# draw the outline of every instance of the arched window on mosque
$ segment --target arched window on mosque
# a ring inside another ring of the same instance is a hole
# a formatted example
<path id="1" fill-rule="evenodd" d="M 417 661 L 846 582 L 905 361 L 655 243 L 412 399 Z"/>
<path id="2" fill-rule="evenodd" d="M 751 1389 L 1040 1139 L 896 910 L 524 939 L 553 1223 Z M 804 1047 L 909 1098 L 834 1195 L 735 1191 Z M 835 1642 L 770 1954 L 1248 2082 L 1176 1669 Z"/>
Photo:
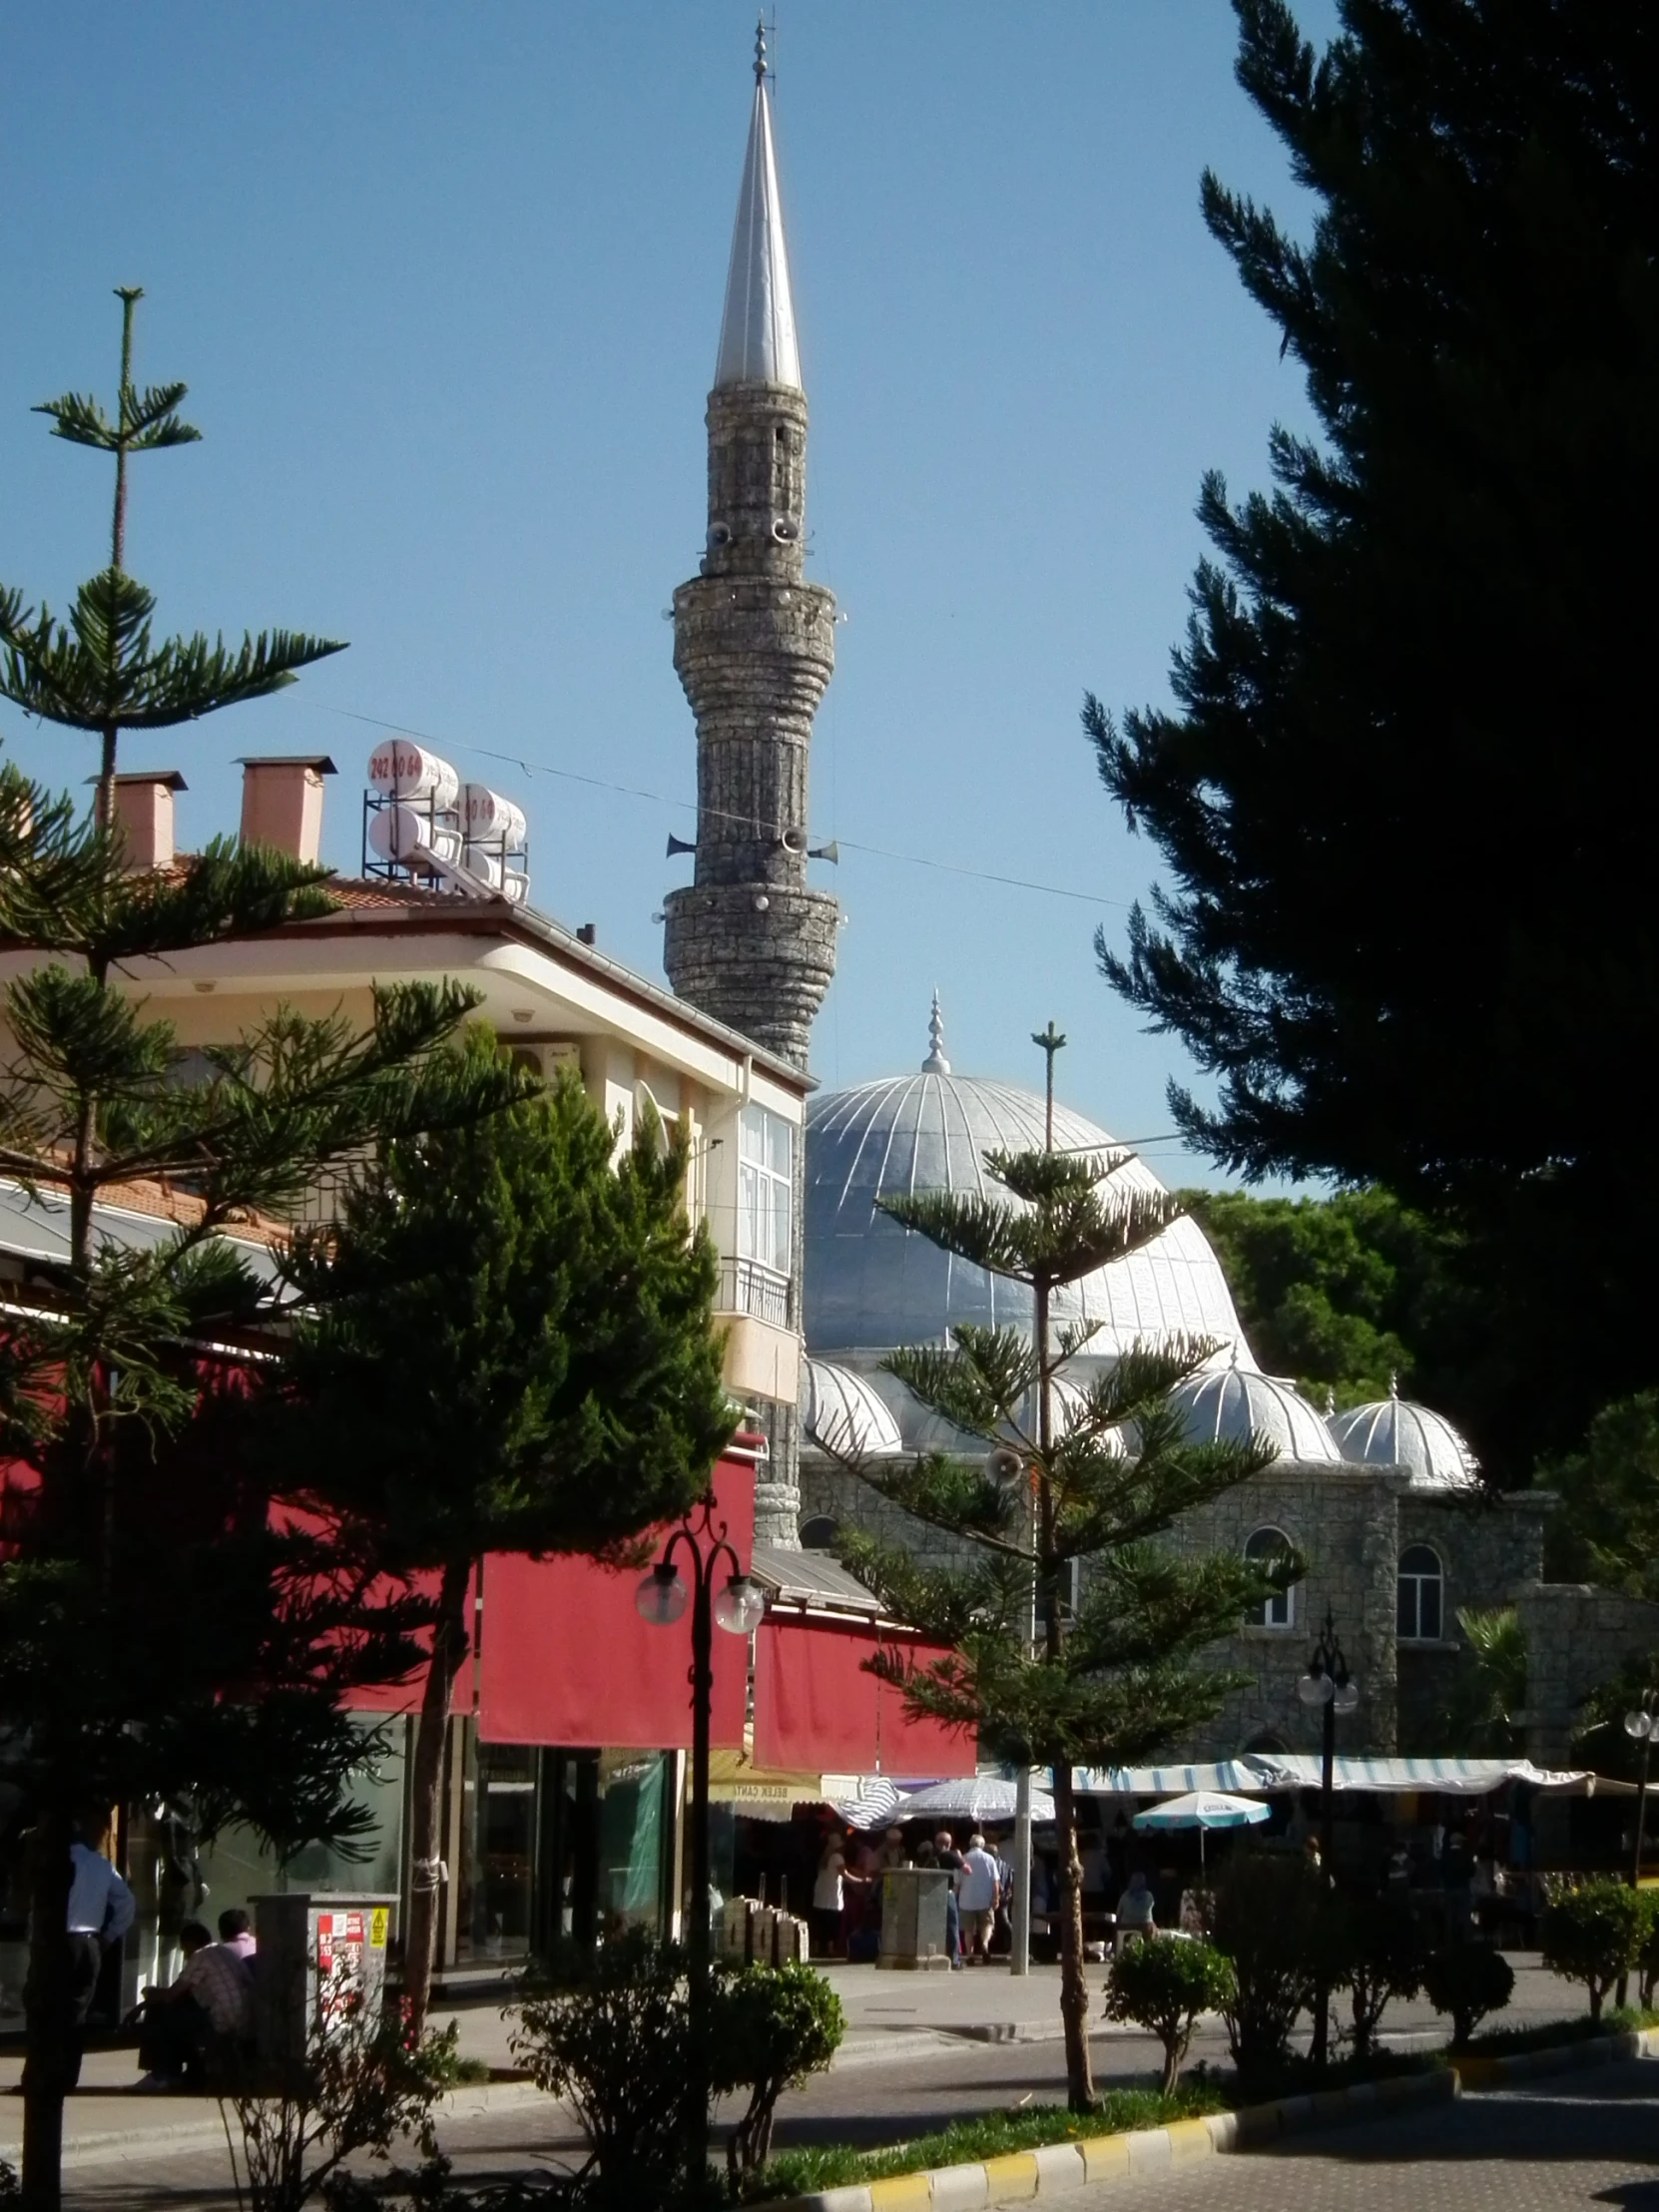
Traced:
<path id="1" fill-rule="evenodd" d="M 1396 1591 L 1396 1634 L 1400 1641 L 1438 1641 L 1442 1635 L 1444 1574 L 1441 1559 L 1430 1545 L 1418 1543 L 1405 1547 L 1399 1558 Z"/>
<path id="2" fill-rule="evenodd" d="M 1287 1631 L 1296 1625 L 1297 1585 L 1265 1598 L 1247 1614 L 1247 1625 Z M 1294 1548 L 1285 1532 L 1277 1527 L 1265 1526 L 1251 1533 L 1244 1547 L 1244 1556 L 1248 1562 L 1269 1562 Z"/>

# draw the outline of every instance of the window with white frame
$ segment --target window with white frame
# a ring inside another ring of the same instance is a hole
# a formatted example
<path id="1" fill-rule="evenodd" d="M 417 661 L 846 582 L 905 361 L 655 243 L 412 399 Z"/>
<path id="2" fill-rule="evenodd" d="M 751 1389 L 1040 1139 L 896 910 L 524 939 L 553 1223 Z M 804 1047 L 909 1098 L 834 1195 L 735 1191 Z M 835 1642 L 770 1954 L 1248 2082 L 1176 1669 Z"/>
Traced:
<path id="1" fill-rule="evenodd" d="M 1443 1565 L 1437 1553 L 1427 1544 L 1408 1545 L 1400 1554 L 1396 1588 L 1396 1631 L 1399 1641 L 1438 1641 L 1442 1634 L 1443 1610 Z"/>
<path id="2" fill-rule="evenodd" d="M 1276 1629 L 1292 1629 L 1296 1620 L 1296 1585 L 1274 1593 L 1254 1606 L 1246 1616 L 1247 1625 Z M 1246 1561 L 1264 1566 L 1294 1549 L 1284 1530 L 1271 1526 L 1265 1526 L 1252 1532 L 1243 1550 Z"/>
<path id="3" fill-rule="evenodd" d="M 789 1121 L 753 1103 L 741 1112 L 739 1134 L 738 1256 L 787 1277 L 791 1263 L 793 1200 L 793 1131 Z"/>

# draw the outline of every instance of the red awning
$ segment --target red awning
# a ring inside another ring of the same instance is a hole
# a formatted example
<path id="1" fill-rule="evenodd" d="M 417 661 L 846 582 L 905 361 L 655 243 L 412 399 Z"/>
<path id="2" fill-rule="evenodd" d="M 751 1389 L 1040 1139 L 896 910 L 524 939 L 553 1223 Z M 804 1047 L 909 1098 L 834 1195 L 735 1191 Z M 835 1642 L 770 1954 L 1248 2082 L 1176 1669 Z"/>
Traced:
<path id="1" fill-rule="evenodd" d="M 882 1641 L 871 1624 L 794 1618 L 775 1612 L 757 1634 L 755 1696 L 755 1758 L 758 1766 L 857 1773 L 878 1772 L 889 1777 L 940 1779 L 974 1775 L 977 1765 L 974 1735 L 930 1719 L 906 1719 L 903 1692 L 868 1672 L 863 1665 Z M 919 1665 L 937 1655 L 931 1647 L 915 1644 L 906 1647 Z"/>
<path id="2" fill-rule="evenodd" d="M 634 1603 L 641 1570 L 610 1571 L 578 1557 L 532 1560 L 522 1555 L 490 1554 L 484 1565 L 479 1732 L 484 1742 L 649 1750 L 690 1748 L 691 1608 L 671 1627 L 652 1626 L 641 1618 Z M 743 1743 L 747 1697 L 748 1639 L 715 1628 L 711 1742 L 719 1748 L 739 1748 Z M 717 1513 L 746 1572 L 753 1547 L 754 1468 L 746 1463 L 722 1460 L 714 1472 Z"/>

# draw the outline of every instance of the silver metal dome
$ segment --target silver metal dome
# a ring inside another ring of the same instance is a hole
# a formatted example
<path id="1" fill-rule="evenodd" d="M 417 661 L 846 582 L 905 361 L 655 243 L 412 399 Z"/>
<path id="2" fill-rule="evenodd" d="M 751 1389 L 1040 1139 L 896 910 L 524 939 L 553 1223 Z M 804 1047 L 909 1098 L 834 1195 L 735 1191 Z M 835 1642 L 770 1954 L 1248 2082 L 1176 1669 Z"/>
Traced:
<path id="1" fill-rule="evenodd" d="M 807 1345 L 814 1355 L 938 1341 L 956 1323 L 1031 1327 L 1030 1293 L 954 1259 L 876 1210 L 876 1197 L 926 1191 L 995 1192 L 981 1165 L 985 1151 L 1039 1149 L 1044 1141 L 1045 1100 L 1023 1089 L 949 1073 L 935 1037 L 927 1071 L 819 1095 L 807 1107 L 805 1293 Z M 1201 1336 L 1237 1348 L 1237 1358 L 1254 1366 L 1222 1270 L 1196 1222 L 1183 1216 L 1139 1251 L 1089 1277 L 1056 1302 L 1058 1320 L 1102 1323 L 1088 1356 L 1115 1356 L 1136 1342 Z M 1054 1134 L 1057 1149 L 1107 1151 L 1115 1142 L 1103 1128 L 1056 1104 Z M 1119 1171 L 1126 1189 L 1158 1192 L 1165 1186 L 1137 1159 Z"/>
<path id="2" fill-rule="evenodd" d="M 1387 1398 L 1354 1407 L 1331 1418 L 1328 1424 L 1344 1460 L 1369 1465 L 1396 1465 L 1408 1468 L 1412 1488 L 1438 1490 L 1465 1489 L 1478 1485 L 1478 1461 L 1460 1434 L 1443 1416 L 1423 1405 L 1400 1398 L 1392 1388 Z"/>
<path id="3" fill-rule="evenodd" d="M 803 1365 L 801 1407 L 803 1427 L 807 1436 L 827 1449 L 853 1459 L 899 1455 L 905 1449 L 897 1422 L 874 1388 L 861 1377 L 842 1367 L 808 1359 Z"/>
<path id="4" fill-rule="evenodd" d="M 1253 1370 L 1214 1368 L 1185 1380 L 1171 1394 L 1171 1403 L 1185 1413 L 1187 1436 L 1194 1442 L 1248 1442 L 1252 1437 L 1267 1438 L 1277 1447 L 1277 1456 L 1295 1461 L 1340 1463 L 1341 1455 L 1326 1424 L 1290 1382 Z"/>

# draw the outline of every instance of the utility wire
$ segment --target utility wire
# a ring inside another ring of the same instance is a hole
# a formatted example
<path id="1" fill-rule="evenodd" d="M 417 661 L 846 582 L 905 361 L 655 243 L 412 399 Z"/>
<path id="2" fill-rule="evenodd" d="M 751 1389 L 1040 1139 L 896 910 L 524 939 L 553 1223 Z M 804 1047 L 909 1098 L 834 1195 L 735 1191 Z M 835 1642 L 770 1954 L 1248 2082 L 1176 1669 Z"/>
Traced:
<path id="1" fill-rule="evenodd" d="M 447 739 L 413 729 L 406 724 L 329 705 L 325 711 L 369 726 L 402 735 L 447 752 L 460 751 L 516 768 L 527 777 L 541 775 L 576 783 L 586 787 L 695 813 L 695 804 L 640 787 L 633 787 L 503 753 L 460 739 Z M 898 850 L 840 836 L 835 841 L 847 849 L 929 869 L 1090 904 L 1128 909 L 1132 902 Z M 703 812 L 713 819 L 737 822 L 752 830 L 761 827 L 745 816 L 709 808 Z"/>

